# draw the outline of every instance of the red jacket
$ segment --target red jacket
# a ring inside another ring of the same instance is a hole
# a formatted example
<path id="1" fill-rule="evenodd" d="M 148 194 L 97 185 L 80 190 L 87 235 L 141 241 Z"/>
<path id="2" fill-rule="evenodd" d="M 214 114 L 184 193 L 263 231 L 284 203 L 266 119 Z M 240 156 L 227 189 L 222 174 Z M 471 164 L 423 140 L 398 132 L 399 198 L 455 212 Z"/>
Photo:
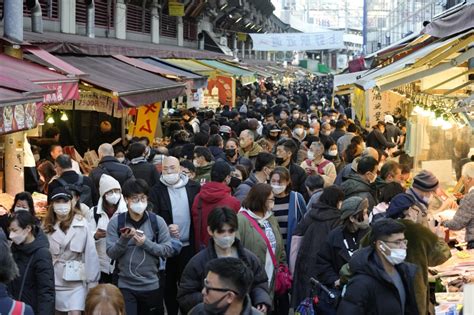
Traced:
<path id="1" fill-rule="evenodd" d="M 230 187 L 223 183 L 215 182 L 209 182 L 204 184 L 194 200 L 192 207 L 192 215 L 195 239 L 195 246 L 198 251 L 207 246 L 209 235 L 207 231 L 207 219 L 209 214 L 214 208 L 219 207 L 226 206 L 232 209 L 237 213 L 240 209 L 240 204 L 239 200 L 232 196 Z M 200 210 L 201 212 L 201 216 L 199 216 L 198 206 L 201 200 Z"/>

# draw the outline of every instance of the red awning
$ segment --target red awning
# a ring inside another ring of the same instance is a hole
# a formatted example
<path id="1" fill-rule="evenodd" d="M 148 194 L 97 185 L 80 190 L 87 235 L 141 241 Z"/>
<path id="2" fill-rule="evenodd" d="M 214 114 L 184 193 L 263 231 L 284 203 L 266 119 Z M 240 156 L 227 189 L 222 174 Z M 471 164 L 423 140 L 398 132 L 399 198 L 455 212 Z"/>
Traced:
<path id="1" fill-rule="evenodd" d="M 23 60 L 17 59 L 0 53 L 0 72 L 1 76 L 0 86 L 4 86 L 16 90 L 26 92 L 35 92 L 36 90 L 33 85 L 41 86 L 42 87 L 38 92 L 46 90 L 51 90 L 51 92 L 44 95 L 43 102 L 49 104 L 63 102 L 69 100 L 77 99 L 79 95 L 78 92 L 78 78 L 69 78 L 54 71 L 49 70 L 41 66 Z"/>
<path id="2" fill-rule="evenodd" d="M 79 69 L 89 75 L 80 79 L 83 81 L 110 91 L 117 95 L 121 106 L 130 107 L 135 107 L 172 99 L 184 94 L 185 86 L 184 84 L 169 80 L 157 75 L 150 73 L 111 57 L 71 56 L 60 56 L 61 59 Z"/>

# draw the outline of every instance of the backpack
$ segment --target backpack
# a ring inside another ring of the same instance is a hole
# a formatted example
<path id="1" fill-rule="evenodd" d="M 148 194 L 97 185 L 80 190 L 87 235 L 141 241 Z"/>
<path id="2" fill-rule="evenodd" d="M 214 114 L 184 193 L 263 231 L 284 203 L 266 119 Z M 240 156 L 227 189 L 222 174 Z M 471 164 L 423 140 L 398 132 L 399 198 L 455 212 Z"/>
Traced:
<path id="1" fill-rule="evenodd" d="M 101 215 L 97 213 L 97 206 L 95 206 L 92 208 L 93 214 L 94 219 L 97 227 L 98 223 L 98 222 L 101 216 Z"/>
<path id="2" fill-rule="evenodd" d="M 84 176 L 80 174 L 78 174 L 79 177 L 76 183 L 72 184 L 68 183 L 63 179 L 62 178 L 58 178 L 57 180 L 65 189 L 70 190 L 75 190 L 79 189 L 80 191 L 80 202 L 87 205 L 89 207 L 93 206 L 92 197 L 92 192 L 89 186 L 84 184 Z"/>

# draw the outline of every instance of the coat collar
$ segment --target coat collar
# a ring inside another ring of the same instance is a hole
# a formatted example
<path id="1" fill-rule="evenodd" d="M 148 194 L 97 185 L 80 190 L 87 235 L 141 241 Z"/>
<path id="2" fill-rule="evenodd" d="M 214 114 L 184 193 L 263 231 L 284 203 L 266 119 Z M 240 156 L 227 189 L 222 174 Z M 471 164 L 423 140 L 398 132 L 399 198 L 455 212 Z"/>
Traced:
<path id="1" fill-rule="evenodd" d="M 56 223 L 54 227 L 56 232 L 52 233 L 51 238 L 55 241 L 65 246 L 71 241 L 77 231 L 77 228 L 86 227 L 87 223 L 86 219 L 82 216 L 76 214 L 73 219 L 71 225 L 66 234 L 61 230 L 59 226 L 59 222 Z"/>

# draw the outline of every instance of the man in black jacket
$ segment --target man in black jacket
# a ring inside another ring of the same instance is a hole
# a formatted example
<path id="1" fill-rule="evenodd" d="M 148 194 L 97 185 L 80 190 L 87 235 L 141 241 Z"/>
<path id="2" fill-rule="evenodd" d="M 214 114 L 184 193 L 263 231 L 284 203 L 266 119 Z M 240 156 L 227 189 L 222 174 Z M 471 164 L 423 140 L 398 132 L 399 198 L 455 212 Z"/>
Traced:
<path id="1" fill-rule="evenodd" d="M 294 140 L 287 140 L 277 146 L 276 153 L 276 161 L 277 165 L 286 167 L 289 171 L 291 179 L 292 190 L 300 193 L 307 198 L 307 192 L 306 188 L 304 184 L 307 176 L 305 170 L 298 165 L 294 163 L 296 159 L 298 148 Z"/>
<path id="2" fill-rule="evenodd" d="M 268 290 L 268 278 L 257 257 L 251 252 L 243 247 L 239 240 L 234 237 L 238 228 L 238 222 L 236 213 L 232 209 L 225 207 L 217 207 L 209 214 L 207 222 L 207 229 L 210 236 L 208 247 L 200 252 L 190 260 L 183 272 L 177 297 L 183 314 L 187 314 L 194 307 L 203 301 L 203 281 L 206 276 L 206 264 L 213 259 L 217 258 L 233 256 L 235 255 L 249 267 L 254 276 L 249 292 L 252 305 L 257 307 L 259 311 L 265 312 L 269 310 L 272 304 Z"/>
<path id="3" fill-rule="evenodd" d="M 388 141 L 384 135 L 385 129 L 385 124 L 383 121 L 379 121 L 373 128 L 373 130 L 368 134 L 366 143 L 367 147 L 372 147 L 379 150 L 384 150 L 388 148 L 392 148 L 396 146 L 396 144 L 392 142 Z"/>
<path id="4" fill-rule="evenodd" d="M 90 194 L 90 198 L 87 198 L 83 203 L 90 207 L 97 204 L 98 198 L 97 193 L 91 180 L 89 177 L 78 174 L 73 170 L 72 165 L 72 161 L 69 155 L 63 154 L 57 157 L 55 161 L 55 167 L 57 174 L 60 178 L 55 179 L 49 183 L 48 188 L 48 204 L 52 193 L 55 189 L 64 185 L 60 182 L 63 181 L 69 185 L 74 186 L 84 194 Z M 84 186 L 88 187 L 89 192 L 85 192 L 86 188 Z M 82 185 L 78 184 L 82 181 Z"/>
<path id="5" fill-rule="evenodd" d="M 353 275 L 350 280 L 338 309 L 338 314 L 343 315 L 349 314 L 354 315 L 376 314 L 393 315 L 412 315 L 419 314 L 415 298 L 413 284 L 417 266 L 405 262 L 407 243 L 404 233 L 405 229 L 404 225 L 392 219 L 383 219 L 372 224 L 371 245 L 361 249 L 353 255 L 349 264 L 350 270 Z"/>
<path id="6" fill-rule="evenodd" d="M 178 282 L 185 267 L 194 254 L 194 235 L 193 231 L 191 210 L 193 201 L 200 190 L 200 185 L 190 179 L 185 175 L 180 173 L 180 165 L 179 160 L 174 157 L 165 157 L 162 166 L 162 174 L 159 181 L 152 187 L 149 194 L 150 200 L 153 204 L 155 213 L 162 217 L 168 225 L 171 233 L 173 237 L 178 237 L 183 244 L 183 247 L 179 255 L 168 259 L 166 263 L 166 280 L 164 296 L 166 306 L 168 314 L 173 315 L 178 315 L 178 304 L 176 300 Z"/>
<path id="7" fill-rule="evenodd" d="M 98 149 L 98 153 L 100 160 L 98 167 L 91 171 L 89 176 L 94 184 L 97 193 L 99 190 L 99 185 L 100 179 L 103 174 L 106 174 L 114 178 L 119 182 L 122 187 L 126 180 L 134 178 L 133 172 L 128 166 L 121 163 L 114 157 L 114 150 L 111 144 L 105 143 L 100 145 Z"/>

